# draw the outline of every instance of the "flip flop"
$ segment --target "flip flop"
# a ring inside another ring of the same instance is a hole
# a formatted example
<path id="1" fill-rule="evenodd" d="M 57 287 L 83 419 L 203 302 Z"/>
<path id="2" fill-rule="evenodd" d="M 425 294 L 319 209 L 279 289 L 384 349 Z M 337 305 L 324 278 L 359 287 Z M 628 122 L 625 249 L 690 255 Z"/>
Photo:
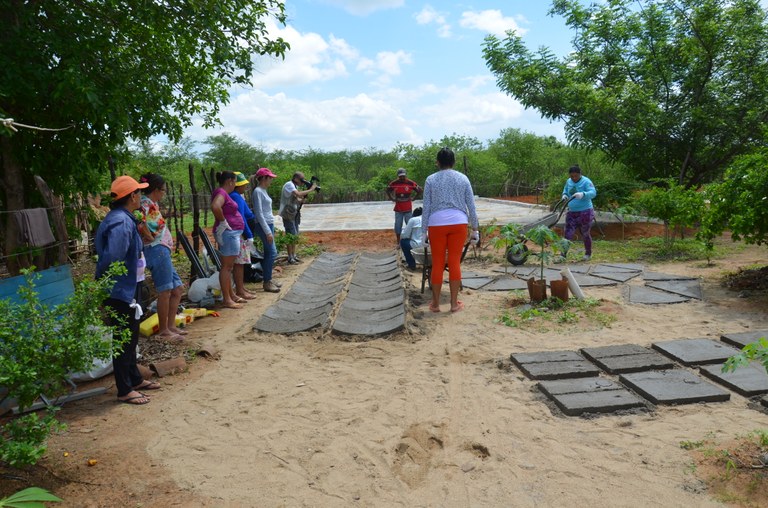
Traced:
<path id="1" fill-rule="evenodd" d="M 459 301 L 457 301 L 457 305 L 456 306 L 451 308 L 451 312 L 458 312 L 464 309 L 464 305 L 463 302 Z"/>
<path id="2" fill-rule="evenodd" d="M 119 402 L 131 405 L 143 405 L 149 403 L 150 399 L 146 395 L 142 394 L 137 396 L 131 397 L 124 399 L 117 398 Z M 139 402 L 140 399 L 146 399 L 145 401 Z"/>
<path id="3" fill-rule="evenodd" d="M 432 303 L 430 303 L 429 306 L 429 310 L 434 313 L 438 313 L 441 312 L 439 306 L 434 307 Z"/>
<path id="4" fill-rule="evenodd" d="M 230 304 L 223 304 L 223 307 L 233 309 L 241 309 L 242 307 L 243 306 L 237 303 L 232 303 Z"/>
<path id="5" fill-rule="evenodd" d="M 233 298 L 233 301 L 238 304 L 246 303 L 246 299 L 238 296 L 237 296 Z"/>
<path id="6" fill-rule="evenodd" d="M 137 386 L 133 387 L 135 391 L 142 390 L 157 390 L 161 388 L 161 385 L 158 383 L 153 381 L 145 380 L 143 383 Z"/>
<path id="7" fill-rule="evenodd" d="M 256 298 L 256 295 L 250 294 L 248 295 L 237 295 L 239 298 L 247 300 L 252 300 Z M 237 303 L 241 303 L 243 302 L 239 302 Z"/>

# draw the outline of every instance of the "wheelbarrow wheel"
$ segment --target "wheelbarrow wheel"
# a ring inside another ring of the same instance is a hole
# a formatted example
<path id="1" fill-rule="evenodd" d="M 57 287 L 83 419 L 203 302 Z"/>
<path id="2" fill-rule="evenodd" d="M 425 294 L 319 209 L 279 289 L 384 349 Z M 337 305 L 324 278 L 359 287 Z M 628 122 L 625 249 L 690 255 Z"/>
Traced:
<path id="1" fill-rule="evenodd" d="M 507 250 L 506 255 L 507 261 L 513 265 L 518 266 L 524 264 L 528 256 L 529 252 L 527 246 L 523 245 L 521 249 L 515 250 L 511 248 Z"/>

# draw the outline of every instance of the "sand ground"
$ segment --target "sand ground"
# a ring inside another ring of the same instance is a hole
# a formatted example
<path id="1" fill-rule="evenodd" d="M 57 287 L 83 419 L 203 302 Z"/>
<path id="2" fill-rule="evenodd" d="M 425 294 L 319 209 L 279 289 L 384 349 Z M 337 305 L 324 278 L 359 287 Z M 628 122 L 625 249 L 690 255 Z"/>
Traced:
<path id="1" fill-rule="evenodd" d="M 602 311 L 618 318 L 609 328 L 591 324 L 548 324 L 545 329 L 511 328 L 495 322 L 509 302 L 509 294 L 464 290 L 461 297 L 467 309 L 456 313 L 430 313 L 419 290 L 420 275 L 410 274 L 408 329 L 395 336 L 363 342 L 345 342 L 317 332 L 287 336 L 255 333 L 251 328 L 259 315 L 281 295 L 261 294 L 241 310 L 223 310 L 221 318 L 204 318 L 189 328 L 193 339 L 213 341 L 222 353 L 219 361 L 198 360 L 187 373 L 162 379 L 163 386 L 144 407 L 115 404 L 113 385 L 109 394 L 73 403 L 59 414 L 70 429 L 53 439 L 44 466 L 62 482 L 56 492 L 68 507 L 187 507 L 496 506 L 691 507 L 718 506 L 691 467 L 691 457 L 678 443 L 713 436 L 729 438 L 768 426 L 768 415 L 749 408 L 747 399 L 733 393 L 730 402 L 656 408 L 652 411 L 584 418 L 565 417 L 549 404 L 530 381 L 507 361 L 511 353 L 631 343 L 645 345 L 657 340 L 702 337 L 719 338 L 720 334 L 768 328 L 768 303 L 765 294 L 743 299 L 718 284 L 724 271 L 765 261 L 764 249 L 753 248 L 713 265 L 676 263 L 654 266 L 654 271 L 701 277 L 705 299 L 682 304 L 652 306 L 627 304 L 618 288 L 588 289 L 587 296 L 603 299 Z M 289 286 L 308 262 L 287 268 L 282 282 Z M 89 468 L 87 459 L 99 461 Z"/>

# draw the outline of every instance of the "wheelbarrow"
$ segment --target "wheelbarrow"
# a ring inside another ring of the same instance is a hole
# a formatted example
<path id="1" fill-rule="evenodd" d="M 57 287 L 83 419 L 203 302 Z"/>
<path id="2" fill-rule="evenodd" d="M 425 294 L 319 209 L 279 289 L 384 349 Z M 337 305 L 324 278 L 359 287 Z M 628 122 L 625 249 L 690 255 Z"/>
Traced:
<path id="1" fill-rule="evenodd" d="M 414 249 L 411 251 L 417 264 L 422 264 L 421 293 L 424 293 L 425 286 L 428 282 L 430 288 L 432 287 L 431 280 L 432 262 L 432 258 L 430 253 L 429 244 L 425 244 L 424 246 Z M 471 241 L 469 241 L 464 245 L 460 261 L 463 262 L 469 247 L 471 245 Z M 445 269 L 448 270 L 447 263 Z"/>
<path id="2" fill-rule="evenodd" d="M 529 254 L 528 247 L 524 244 L 527 240 L 526 233 L 540 226 L 545 226 L 550 228 L 558 223 L 565 212 L 568 208 L 567 206 L 574 197 L 572 196 L 567 201 L 560 200 L 550 209 L 552 210 L 549 214 L 534 222 L 522 226 L 519 230 L 518 244 L 523 246 L 520 248 L 509 247 L 505 254 L 507 261 L 513 265 L 518 266 L 524 264 Z"/>

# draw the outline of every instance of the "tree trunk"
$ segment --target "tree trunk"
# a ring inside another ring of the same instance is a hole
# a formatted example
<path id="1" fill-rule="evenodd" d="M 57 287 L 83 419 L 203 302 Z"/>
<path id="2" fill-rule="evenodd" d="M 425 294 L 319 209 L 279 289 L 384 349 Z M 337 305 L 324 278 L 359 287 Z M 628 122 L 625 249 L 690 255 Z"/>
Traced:
<path id="1" fill-rule="evenodd" d="M 8 212 L 25 209 L 24 195 L 25 197 L 24 187 L 22 178 L 23 174 L 22 168 L 13 154 L 10 136 L 0 136 L 0 151 L 2 155 L 3 174 L 1 183 L 4 191 L 6 208 Z M 4 254 L 6 258 L 7 269 L 11 275 L 18 275 L 20 269 L 30 266 L 31 262 L 28 255 L 12 255 L 20 247 L 19 238 L 19 229 L 13 213 L 2 214 L 6 222 L 1 226 L 4 230 Z"/>

